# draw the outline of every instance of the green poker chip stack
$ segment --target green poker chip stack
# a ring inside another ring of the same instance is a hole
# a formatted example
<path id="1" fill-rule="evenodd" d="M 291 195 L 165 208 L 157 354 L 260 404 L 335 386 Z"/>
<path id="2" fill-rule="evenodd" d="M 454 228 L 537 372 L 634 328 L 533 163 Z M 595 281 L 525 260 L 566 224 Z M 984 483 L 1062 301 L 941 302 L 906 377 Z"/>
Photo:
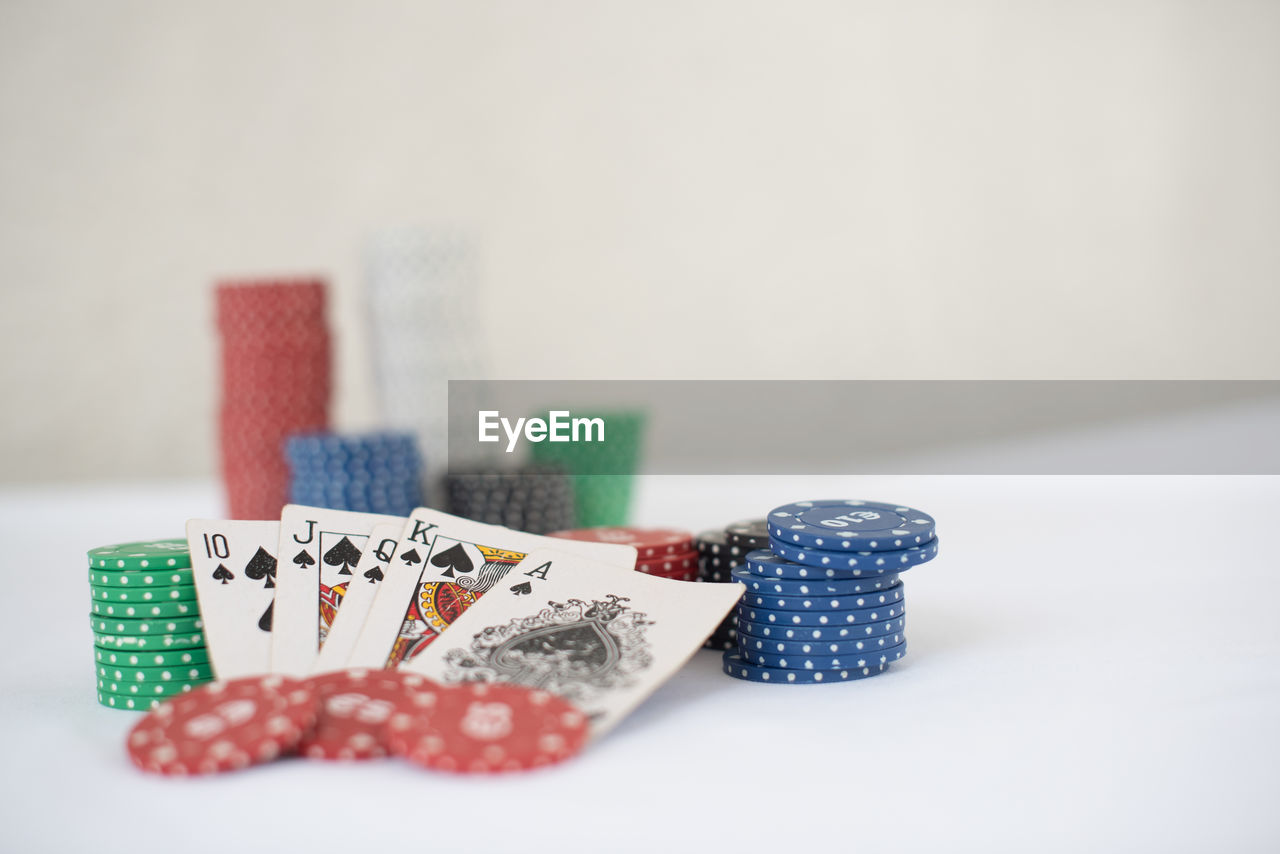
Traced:
<path id="1" fill-rule="evenodd" d="M 574 410 L 574 417 L 599 417 L 605 421 L 604 442 L 543 442 L 530 445 L 530 456 L 538 464 L 555 466 L 569 473 L 575 501 L 576 527 L 621 526 L 627 524 L 632 496 L 634 476 L 639 466 L 646 417 L 644 412 L 629 410 L 591 413 L 584 415 Z"/>
<path id="2" fill-rule="evenodd" d="M 181 538 L 98 547 L 88 552 L 88 572 L 91 596 L 90 622 L 93 631 L 98 702 L 110 708 L 145 711 L 178 694 L 213 680 L 193 578 L 187 542 Z"/>

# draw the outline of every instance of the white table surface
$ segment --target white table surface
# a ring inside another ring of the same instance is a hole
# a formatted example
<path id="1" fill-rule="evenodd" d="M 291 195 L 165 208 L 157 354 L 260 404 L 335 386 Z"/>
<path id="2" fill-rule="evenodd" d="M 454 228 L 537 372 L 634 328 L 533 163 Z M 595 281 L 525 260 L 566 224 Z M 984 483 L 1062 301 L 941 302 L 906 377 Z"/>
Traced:
<path id="1" fill-rule="evenodd" d="M 185 518 L 217 514 L 219 497 L 209 484 L 152 484 L 0 491 L 6 606 L 0 626 L 2 769 L 0 773 L 0 852 L 145 852 L 638 851 L 904 852 L 917 851 L 1280 851 L 1280 565 L 1273 545 L 1280 515 L 1280 477 L 1054 477 L 750 478 L 654 478 L 641 483 L 636 522 L 704 528 L 755 515 L 788 500 L 840 496 L 902 501 L 938 517 L 942 556 L 908 575 L 908 657 L 882 676 L 858 683 L 790 687 L 747 684 L 721 675 L 719 654 L 704 651 L 625 722 L 572 763 L 542 772 L 495 778 L 466 778 L 430 773 L 393 760 L 350 765 L 288 760 L 243 773 L 179 781 L 143 775 L 127 763 L 122 740 L 137 714 L 101 708 L 95 698 L 84 552 L 98 544 L 181 534 Z"/>

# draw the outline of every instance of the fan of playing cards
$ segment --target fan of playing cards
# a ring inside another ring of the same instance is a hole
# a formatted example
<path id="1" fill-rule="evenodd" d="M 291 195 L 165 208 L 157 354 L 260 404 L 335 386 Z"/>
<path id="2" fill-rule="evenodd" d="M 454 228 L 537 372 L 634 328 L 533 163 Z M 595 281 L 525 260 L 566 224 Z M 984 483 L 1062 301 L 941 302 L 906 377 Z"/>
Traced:
<path id="1" fill-rule="evenodd" d="M 690 658 L 738 600 L 743 588 L 736 584 L 691 584 L 636 572 L 637 550 L 629 545 L 543 537 L 419 508 L 407 518 L 287 505 L 279 521 L 192 520 L 186 524 L 192 568 L 209 653 L 218 681 L 156 707 L 130 734 L 129 754 L 142 769 L 164 773 L 199 773 L 241 767 L 289 753 L 352 760 L 396 753 L 431 768 L 460 771 L 498 771 L 534 767 L 565 759 L 618 722 Z"/>

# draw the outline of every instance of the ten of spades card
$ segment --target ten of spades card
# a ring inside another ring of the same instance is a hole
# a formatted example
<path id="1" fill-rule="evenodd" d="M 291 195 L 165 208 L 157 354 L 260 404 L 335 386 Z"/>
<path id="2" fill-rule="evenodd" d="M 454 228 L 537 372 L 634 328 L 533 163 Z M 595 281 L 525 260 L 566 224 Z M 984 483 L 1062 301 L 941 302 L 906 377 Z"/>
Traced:
<path id="1" fill-rule="evenodd" d="M 530 553 L 506 578 L 533 587 L 528 594 L 505 582 L 456 618 L 448 632 L 403 667 L 440 682 L 510 682 L 547 690 L 575 703 L 590 718 L 593 738 L 610 729 L 680 668 L 694 654 L 740 598 L 745 588 L 740 584 L 700 584 L 664 579 L 638 572 L 620 573 L 605 571 L 590 559 L 547 549 Z"/>
<path id="2" fill-rule="evenodd" d="M 329 628 L 327 637 L 317 656 L 312 669 L 313 674 L 342 670 L 349 665 L 349 659 L 362 630 L 380 584 L 387 573 L 400 571 L 391 563 L 404 524 L 399 521 L 375 525 L 342 598 L 342 606 L 337 612 Z"/>
<path id="3" fill-rule="evenodd" d="M 555 539 L 480 523 L 421 507 L 414 511 L 402 532 L 392 564 L 378 590 L 360 636 L 347 662 L 350 666 L 395 667 L 426 649 L 454 620 L 490 590 L 503 584 L 507 573 L 531 551 L 552 547 L 590 559 L 598 572 L 634 572 L 637 551 L 631 546 Z M 521 579 L 513 585 L 517 595 L 531 595 L 532 585 Z"/>
<path id="4" fill-rule="evenodd" d="M 188 521 L 186 527 L 195 584 L 209 653 L 218 678 L 223 680 L 268 672 L 271 658 L 275 580 L 278 571 L 276 554 L 280 527 L 276 521 L 235 521 L 198 519 Z"/>
<path id="5" fill-rule="evenodd" d="M 292 505 L 286 505 L 282 511 L 279 542 L 280 569 L 277 578 L 271 671 L 294 676 L 308 675 L 342 600 L 372 529 L 379 524 L 405 522 L 401 517 Z"/>

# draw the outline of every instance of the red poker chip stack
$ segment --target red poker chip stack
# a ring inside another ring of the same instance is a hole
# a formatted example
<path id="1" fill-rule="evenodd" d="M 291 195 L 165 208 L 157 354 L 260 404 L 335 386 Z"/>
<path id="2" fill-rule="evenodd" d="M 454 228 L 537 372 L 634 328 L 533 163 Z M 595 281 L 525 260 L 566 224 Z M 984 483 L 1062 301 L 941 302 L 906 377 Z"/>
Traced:
<path id="1" fill-rule="evenodd" d="M 636 570 L 644 573 L 674 580 L 696 581 L 698 568 L 698 553 L 695 548 L 693 534 L 686 531 L 667 529 L 646 529 L 631 527 L 594 527 L 553 532 L 549 536 L 568 539 L 629 545 L 637 549 Z"/>
<path id="2" fill-rule="evenodd" d="M 276 518 L 288 498 L 289 471 L 283 453 L 284 440 L 291 434 L 324 430 L 329 428 L 329 404 L 332 384 L 331 341 L 325 320 L 326 284 L 318 278 L 223 281 L 216 286 L 217 328 L 222 342 L 221 365 L 222 396 L 219 428 L 222 468 L 231 519 Z"/>

